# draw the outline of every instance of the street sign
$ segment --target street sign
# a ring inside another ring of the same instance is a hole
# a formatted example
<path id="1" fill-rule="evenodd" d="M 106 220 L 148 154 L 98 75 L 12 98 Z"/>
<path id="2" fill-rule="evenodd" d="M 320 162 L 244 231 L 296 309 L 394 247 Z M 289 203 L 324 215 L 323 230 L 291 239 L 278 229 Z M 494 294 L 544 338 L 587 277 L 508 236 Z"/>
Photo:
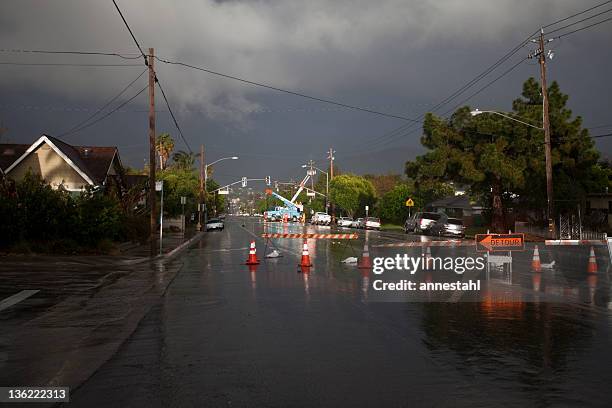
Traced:
<path id="1" fill-rule="evenodd" d="M 316 193 L 315 192 L 307 191 L 306 195 L 309 197 L 315 197 Z"/>
<path id="2" fill-rule="evenodd" d="M 242 186 L 243 188 L 247 186 L 247 177 L 242 177 L 241 183 L 242 181 Z"/>
<path id="3" fill-rule="evenodd" d="M 162 191 L 163 187 L 163 181 L 156 181 L 155 186 L 155 190 L 158 191 Z"/>
<path id="4" fill-rule="evenodd" d="M 405 206 L 409 207 L 413 207 L 414 206 L 414 202 L 411 198 L 407 198 L 409 199 L 405 202 Z"/>
<path id="5" fill-rule="evenodd" d="M 181 204 L 184 205 L 186 204 L 186 196 L 181 196 Z"/>
<path id="6" fill-rule="evenodd" d="M 524 234 L 520 233 L 513 234 L 477 234 L 475 238 L 476 248 L 479 251 L 489 251 L 493 252 L 498 251 L 520 251 L 524 250 Z"/>
<path id="7" fill-rule="evenodd" d="M 368 211 L 369 210 L 369 206 L 367 204 L 365 207 L 365 211 Z"/>
<path id="8" fill-rule="evenodd" d="M 218 193 L 220 195 L 227 195 L 229 194 L 229 190 L 219 190 Z"/>

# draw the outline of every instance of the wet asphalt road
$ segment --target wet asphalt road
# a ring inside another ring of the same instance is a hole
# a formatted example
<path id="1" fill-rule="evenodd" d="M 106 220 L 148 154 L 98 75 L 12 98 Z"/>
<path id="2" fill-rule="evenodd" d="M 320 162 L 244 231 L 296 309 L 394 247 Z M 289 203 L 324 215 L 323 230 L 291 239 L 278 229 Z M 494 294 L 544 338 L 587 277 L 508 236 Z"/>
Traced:
<path id="1" fill-rule="evenodd" d="M 352 266 L 340 265 L 340 260 L 361 252 L 362 238 L 351 247 L 340 241 L 313 241 L 309 245 L 314 266 L 308 273 L 300 273 L 297 268 L 302 242 L 288 239 L 277 244 L 284 256 L 250 269 L 244 265 L 250 240 L 265 230 L 257 220 L 237 219 L 228 222 L 225 231 L 211 233 L 181 257 L 181 269 L 160 301 L 151 309 L 116 354 L 74 393 L 69 407 L 215 407 L 406 406 L 473 407 L 497 405 L 611 407 L 612 352 L 609 269 L 604 253 L 598 250 L 599 274 L 589 278 L 583 269 L 571 263 L 537 275 L 530 271 L 531 252 L 516 254 L 513 271 L 495 269 L 474 277 L 484 281 L 480 299 L 459 296 L 443 303 L 413 299 L 385 303 L 370 288 L 377 276 Z M 420 238 L 400 234 L 372 232 L 368 235 L 371 246 Z M 557 253 L 540 248 L 543 261 L 584 258 L 584 249 L 572 249 Z M 420 249 L 372 248 L 372 256 L 409 252 L 418 257 Z M 472 248 L 448 249 L 434 248 L 433 255 L 470 255 Z M 266 227 L 267 232 L 299 232 L 303 227 L 274 225 Z M 257 238 L 258 257 L 263 257 L 265 243 Z"/>

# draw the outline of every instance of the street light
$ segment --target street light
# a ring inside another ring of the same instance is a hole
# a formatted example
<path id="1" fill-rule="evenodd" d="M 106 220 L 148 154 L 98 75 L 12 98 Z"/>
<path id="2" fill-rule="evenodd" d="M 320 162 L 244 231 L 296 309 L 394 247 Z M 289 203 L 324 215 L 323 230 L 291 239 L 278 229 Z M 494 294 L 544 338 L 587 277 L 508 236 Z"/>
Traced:
<path id="1" fill-rule="evenodd" d="M 230 157 L 224 157 L 216 160 L 211 163 L 204 166 L 204 201 L 203 205 L 204 213 L 204 226 L 206 225 L 207 219 L 207 179 L 208 167 L 209 167 L 221 161 L 226 160 L 237 160 L 240 158 L 237 156 L 232 156 Z M 202 224 L 199 223 L 200 230 L 202 228 Z"/>
<path id="2" fill-rule="evenodd" d="M 492 111 L 488 110 L 484 111 L 479 111 L 481 110 L 477 109 L 469 113 L 473 116 L 477 116 L 484 113 L 495 114 L 503 117 L 523 124 L 539 130 L 544 130 L 544 128 L 543 127 L 539 127 L 529 123 L 512 117 L 496 111 Z"/>
<path id="3" fill-rule="evenodd" d="M 325 174 L 326 176 L 326 203 L 325 205 L 326 211 L 328 214 L 329 202 L 329 173 L 325 171 L 324 171 L 317 167 L 313 165 L 312 165 L 305 164 L 300 167 L 305 168 L 309 168 L 311 167 Z"/>
<path id="4" fill-rule="evenodd" d="M 552 171 L 552 168 L 549 162 L 550 152 L 551 147 L 549 142 L 545 143 L 546 157 L 546 171 L 547 175 L 546 179 L 547 185 L 547 209 L 549 221 L 549 225 L 552 229 L 553 233 L 555 229 L 553 215 Z M 544 127 L 540 127 L 499 112 L 490 110 L 482 111 L 478 109 L 470 112 L 473 117 L 484 113 L 495 114 L 533 128 L 544 131 L 546 136 L 547 129 Z"/>

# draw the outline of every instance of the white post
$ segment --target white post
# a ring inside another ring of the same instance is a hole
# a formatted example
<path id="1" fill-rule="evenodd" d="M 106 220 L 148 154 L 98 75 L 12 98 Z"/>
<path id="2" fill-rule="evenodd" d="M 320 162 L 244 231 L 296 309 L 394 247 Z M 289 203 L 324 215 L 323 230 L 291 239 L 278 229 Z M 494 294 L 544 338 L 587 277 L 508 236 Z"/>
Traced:
<path id="1" fill-rule="evenodd" d="M 161 191 L 160 212 L 160 230 L 159 241 L 160 239 L 159 248 L 159 252 L 160 256 L 162 254 L 163 230 L 163 215 L 164 195 L 163 180 L 161 183 Z"/>

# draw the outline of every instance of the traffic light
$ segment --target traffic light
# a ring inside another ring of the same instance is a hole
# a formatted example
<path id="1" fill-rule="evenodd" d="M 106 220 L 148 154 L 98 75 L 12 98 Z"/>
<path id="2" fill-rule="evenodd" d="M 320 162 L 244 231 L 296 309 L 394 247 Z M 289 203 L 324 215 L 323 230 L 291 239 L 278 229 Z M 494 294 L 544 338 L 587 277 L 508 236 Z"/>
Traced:
<path id="1" fill-rule="evenodd" d="M 267 186 L 270 186 L 271 184 L 271 178 L 270 176 L 266 176 L 265 181 Z"/>
<path id="2" fill-rule="evenodd" d="M 247 186 L 247 177 L 242 177 L 242 186 L 243 188 Z"/>

